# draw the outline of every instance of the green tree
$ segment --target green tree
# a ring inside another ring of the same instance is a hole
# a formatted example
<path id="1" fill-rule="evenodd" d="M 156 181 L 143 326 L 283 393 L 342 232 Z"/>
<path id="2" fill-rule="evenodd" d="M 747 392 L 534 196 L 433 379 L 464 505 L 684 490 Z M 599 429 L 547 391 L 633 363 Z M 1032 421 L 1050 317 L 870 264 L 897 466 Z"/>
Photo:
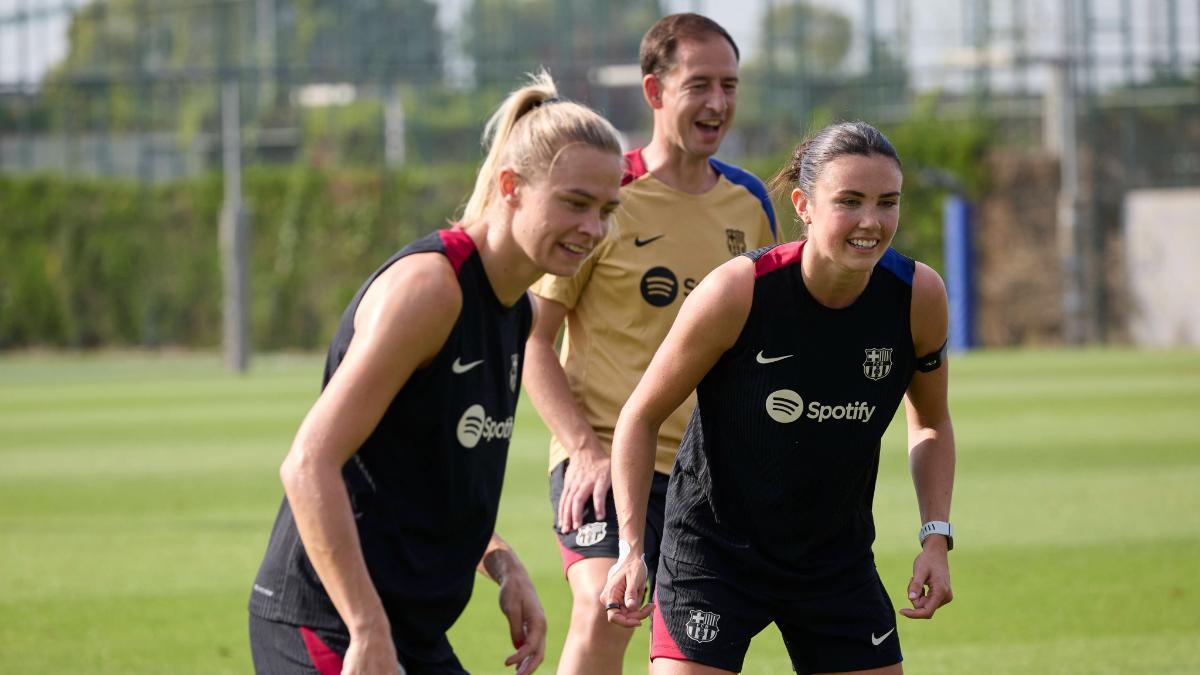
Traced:
<path id="1" fill-rule="evenodd" d="M 559 83 L 574 87 L 565 94 L 603 105 L 591 91 L 588 77 L 593 67 L 610 64 L 633 64 L 637 62 L 639 44 L 644 33 L 662 14 L 659 0 L 612 0 L 605 2 L 578 0 L 474 0 L 467 14 L 463 49 L 473 63 L 475 79 L 480 85 L 495 84 L 507 89 L 523 73 L 531 71 L 544 64 L 550 66 Z M 641 104 L 639 99 L 630 98 L 633 105 Z"/>
<path id="2" fill-rule="evenodd" d="M 759 56 L 746 66 L 752 69 L 759 68 L 793 74 L 804 73 L 831 74 L 837 71 L 845 60 L 852 38 L 852 23 L 849 18 L 835 10 L 821 7 L 800 0 L 771 6 L 764 14 L 761 23 L 763 46 Z"/>
<path id="3" fill-rule="evenodd" d="M 904 102 L 907 97 L 907 70 L 902 58 L 879 39 L 871 38 L 867 68 L 863 71 L 850 71 L 847 63 L 854 32 L 854 22 L 837 10 L 816 6 L 804 0 L 796 0 L 770 6 L 762 18 L 763 51 L 743 68 L 743 83 L 738 125 L 746 138 L 746 147 L 753 153 L 773 154 L 780 147 L 791 147 L 806 133 L 837 119 L 872 119 L 882 107 Z"/>
<path id="4" fill-rule="evenodd" d="M 754 154 L 777 154 L 778 149 L 796 141 L 811 126 L 820 126 L 812 113 L 828 95 L 822 88 L 836 72 L 840 81 L 845 78 L 839 71 L 849 51 L 853 28 L 851 20 L 836 10 L 815 6 L 803 0 L 770 5 L 761 20 L 762 47 L 755 57 L 743 64 L 737 125 L 745 139 L 749 151 Z"/>
<path id="5" fill-rule="evenodd" d="M 997 145 L 997 122 L 980 116 L 948 121 L 938 109 L 945 102 L 940 94 L 929 94 L 916 100 L 905 120 L 882 128 L 903 160 L 904 179 L 902 203 L 902 225 L 893 244 L 901 251 L 939 269 L 943 269 L 943 207 L 945 198 L 954 191 L 976 203 L 989 189 L 989 170 L 984 160 L 990 150 Z"/>
<path id="6" fill-rule="evenodd" d="M 287 87 L 272 88 L 271 82 L 368 82 L 441 80 L 442 72 L 442 39 L 436 24 L 437 5 L 431 0 L 349 0 L 341 3 L 318 0 L 258 0 L 254 2 L 173 3 L 162 0 L 109 0 L 85 4 L 74 13 L 68 29 L 69 50 L 64 60 L 48 73 L 43 84 L 54 113 L 50 126 L 117 131 L 154 128 L 178 130 L 185 139 L 198 128 L 215 126 L 219 113 L 215 83 L 237 72 L 243 81 L 276 93 L 271 97 L 255 97 L 246 105 L 256 117 L 279 116 L 289 105 Z"/>
<path id="7" fill-rule="evenodd" d="M 432 0 L 351 0 L 336 2 L 325 0 L 274 0 L 278 3 L 276 12 L 280 63 L 306 67 L 318 74 L 327 74 L 330 79 L 356 80 L 395 77 L 408 80 L 439 81 L 442 75 L 442 37 L 436 24 L 437 4 Z"/>

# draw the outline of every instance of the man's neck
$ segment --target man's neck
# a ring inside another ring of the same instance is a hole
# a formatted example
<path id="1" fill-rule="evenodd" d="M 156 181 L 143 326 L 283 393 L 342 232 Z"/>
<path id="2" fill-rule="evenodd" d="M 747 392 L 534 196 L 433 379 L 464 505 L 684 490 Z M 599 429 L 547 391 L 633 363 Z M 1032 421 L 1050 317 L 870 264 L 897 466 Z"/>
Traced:
<path id="1" fill-rule="evenodd" d="M 646 170 L 658 180 L 672 188 L 690 194 L 702 194 L 713 188 L 717 184 L 718 174 L 710 164 L 708 157 L 699 157 L 684 155 L 655 137 L 641 152 Z"/>

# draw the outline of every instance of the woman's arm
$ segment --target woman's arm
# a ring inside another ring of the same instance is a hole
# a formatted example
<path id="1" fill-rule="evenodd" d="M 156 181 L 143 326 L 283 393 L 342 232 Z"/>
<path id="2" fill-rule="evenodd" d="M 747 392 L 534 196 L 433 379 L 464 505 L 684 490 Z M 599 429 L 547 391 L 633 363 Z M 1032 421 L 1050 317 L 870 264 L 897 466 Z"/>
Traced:
<path id="1" fill-rule="evenodd" d="M 622 411 L 615 429 L 612 458 L 613 487 L 624 559 L 611 575 L 600 600 L 610 609 L 609 621 L 628 626 L 638 625 L 651 608 L 638 609 L 647 575 L 643 560 L 646 511 L 660 426 L 687 398 L 724 352 L 734 345 L 748 317 L 753 299 L 754 263 L 747 258 L 738 257 L 722 265 L 708 275 L 687 298 L 669 332 Z"/>
<path id="2" fill-rule="evenodd" d="M 500 585 L 500 606 L 509 623 L 510 637 L 516 651 L 505 660 L 505 666 L 517 666 L 516 675 L 527 675 L 535 671 L 544 659 L 547 628 L 546 618 L 532 582 L 525 568 L 511 547 L 494 532 L 477 570 Z"/>
<path id="3" fill-rule="evenodd" d="M 948 385 L 948 365 L 944 355 L 940 367 L 929 372 L 916 372 L 907 390 L 905 404 L 908 432 L 910 465 L 922 523 L 934 520 L 949 521 L 955 466 L 955 446 L 947 399 Z M 909 585 L 909 598 L 913 605 L 913 609 L 900 609 L 901 613 L 910 618 L 931 618 L 937 609 L 952 600 L 947 554 L 949 541 L 942 535 L 931 535 L 923 542 L 922 551 L 914 562 L 914 573 Z M 947 337 L 948 316 L 946 293 L 941 278 L 931 269 L 918 262 L 913 285 L 912 328 L 915 348 L 918 358 L 943 348 Z"/>
<path id="4" fill-rule="evenodd" d="M 563 304 L 534 295 L 537 319 L 526 345 L 523 384 L 537 410 L 551 432 L 566 449 L 570 459 L 558 508 L 558 523 L 563 534 L 582 526 L 584 510 L 589 499 L 594 503 L 597 520 L 605 518 L 606 495 L 610 485 L 610 461 L 594 430 L 588 422 L 570 390 L 566 376 L 555 350 L 555 341 L 568 312 Z"/>
<path id="5" fill-rule="evenodd" d="M 388 406 L 415 369 L 432 359 L 445 343 L 462 307 L 461 293 L 451 265 L 439 254 L 417 254 L 398 261 L 371 284 L 355 314 L 355 333 L 343 360 L 303 422 L 279 473 L 305 549 L 322 583 L 351 634 L 351 644 L 345 660 L 345 671 L 395 672 L 397 664 L 389 622 L 368 573 L 341 469 L 375 428 Z"/>

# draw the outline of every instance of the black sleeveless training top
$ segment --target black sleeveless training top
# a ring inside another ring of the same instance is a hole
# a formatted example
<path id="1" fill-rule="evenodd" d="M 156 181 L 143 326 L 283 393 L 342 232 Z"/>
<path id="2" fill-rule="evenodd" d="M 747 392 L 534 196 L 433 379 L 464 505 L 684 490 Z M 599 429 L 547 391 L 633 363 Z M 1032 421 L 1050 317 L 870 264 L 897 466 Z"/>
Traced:
<path id="1" fill-rule="evenodd" d="M 394 255 L 364 283 L 344 313 L 328 353 L 323 384 L 327 384 L 346 353 L 354 333 L 354 314 L 369 285 L 397 260 L 414 253 L 437 252 L 446 256 L 455 268 L 462 291 L 462 309 L 450 335 L 431 364 L 414 372 L 393 400 L 369 438 L 343 467 L 343 477 L 350 497 L 368 570 L 388 614 L 394 636 L 402 637 L 411 648 L 436 643 L 464 609 L 471 593 L 476 567 L 493 533 L 520 384 L 521 362 L 532 319 L 531 303 L 526 295 L 511 307 L 504 307 L 494 294 L 472 240 L 462 229 L 441 230 L 410 244 Z M 281 506 L 250 598 L 249 611 L 263 618 L 297 625 L 346 630 L 304 551 L 286 496 Z"/>
<path id="2" fill-rule="evenodd" d="M 799 270 L 803 241 L 764 248 L 744 254 L 756 262 L 752 308 L 736 344 L 723 354 L 697 387 L 698 403 L 684 437 L 669 487 L 663 556 L 735 571 L 749 583 L 775 587 L 781 584 L 815 595 L 857 582 L 874 569 L 871 548 L 874 537 L 872 506 L 882 437 L 907 389 L 916 362 L 910 326 L 913 261 L 889 249 L 874 269 L 868 285 L 856 301 L 844 309 L 830 309 L 818 303 L 807 290 Z"/>

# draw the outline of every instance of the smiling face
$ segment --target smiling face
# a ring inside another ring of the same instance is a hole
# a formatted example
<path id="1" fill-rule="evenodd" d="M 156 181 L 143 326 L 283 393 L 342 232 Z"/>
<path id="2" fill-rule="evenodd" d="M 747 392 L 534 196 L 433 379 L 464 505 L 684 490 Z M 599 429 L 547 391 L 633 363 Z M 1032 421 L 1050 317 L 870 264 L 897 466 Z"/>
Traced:
<path id="1" fill-rule="evenodd" d="M 621 155 L 582 144 L 572 144 L 561 151 L 548 174 L 540 179 L 525 181 L 512 170 L 501 171 L 500 189 L 504 199 L 512 209 L 512 236 L 524 253 L 540 271 L 562 276 L 573 275 L 590 252 L 607 234 L 611 215 L 618 205 L 618 195 L 623 169 Z"/>
<path id="2" fill-rule="evenodd" d="M 806 223 L 808 231 L 808 246 L 814 249 L 815 259 L 821 266 L 838 272 L 869 273 L 891 243 L 898 226 L 902 172 L 896 161 L 882 154 L 846 154 L 829 161 L 815 183 L 813 196 L 808 197 L 797 187 L 791 195 L 798 216 Z"/>
<path id="3" fill-rule="evenodd" d="M 734 118 L 738 80 L 738 60 L 732 46 L 725 39 L 716 36 L 703 40 L 683 40 L 676 47 L 673 66 L 662 76 L 646 75 L 644 82 L 646 96 L 655 112 L 655 134 L 662 133 L 670 145 L 689 159 L 706 160 L 716 153 Z"/>

